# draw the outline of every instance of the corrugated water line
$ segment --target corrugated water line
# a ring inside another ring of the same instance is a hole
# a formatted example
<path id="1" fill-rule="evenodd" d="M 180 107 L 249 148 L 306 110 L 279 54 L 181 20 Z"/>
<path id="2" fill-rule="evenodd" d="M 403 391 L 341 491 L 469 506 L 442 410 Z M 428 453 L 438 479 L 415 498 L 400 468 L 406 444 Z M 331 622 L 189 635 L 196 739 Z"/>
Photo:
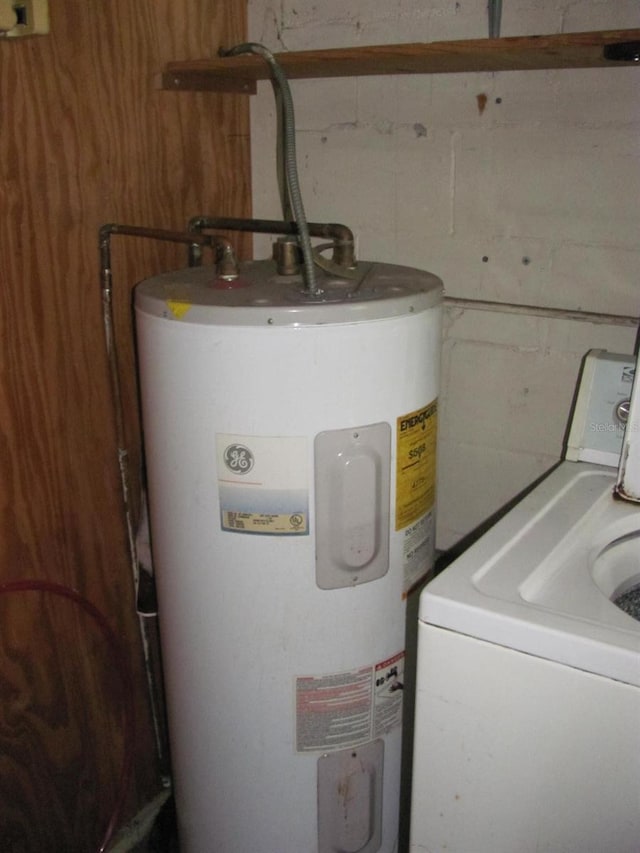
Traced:
<path id="1" fill-rule="evenodd" d="M 319 292 L 314 265 L 314 257 L 298 176 L 296 152 L 294 105 L 288 81 L 284 72 L 272 53 L 263 45 L 251 42 L 236 45 L 228 50 L 221 50 L 221 56 L 234 56 L 244 53 L 251 53 L 262 57 L 270 67 L 274 82 L 281 99 L 283 123 L 283 163 L 289 202 L 298 228 L 298 239 L 303 257 L 302 271 L 306 292 L 312 296 Z"/>

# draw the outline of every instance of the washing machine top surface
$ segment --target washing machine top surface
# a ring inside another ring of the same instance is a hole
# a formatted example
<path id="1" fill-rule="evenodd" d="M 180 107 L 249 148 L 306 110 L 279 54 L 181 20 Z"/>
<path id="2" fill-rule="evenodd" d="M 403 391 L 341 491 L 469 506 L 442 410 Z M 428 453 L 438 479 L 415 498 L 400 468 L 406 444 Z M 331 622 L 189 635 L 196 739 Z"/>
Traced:
<path id="1" fill-rule="evenodd" d="M 640 687 L 640 622 L 614 604 L 618 596 L 640 583 L 640 506 L 614 498 L 616 470 L 608 466 L 583 462 L 563 461 L 497 524 L 422 590 L 419 617 L 424 622 Z"/>

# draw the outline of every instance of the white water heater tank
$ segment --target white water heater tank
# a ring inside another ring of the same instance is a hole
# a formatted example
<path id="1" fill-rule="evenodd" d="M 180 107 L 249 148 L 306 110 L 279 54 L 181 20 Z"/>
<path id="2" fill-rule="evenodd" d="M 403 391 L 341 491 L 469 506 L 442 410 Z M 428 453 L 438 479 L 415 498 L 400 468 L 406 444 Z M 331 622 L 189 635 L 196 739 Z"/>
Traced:
<path id="1" fill-rule="evenodd" d="M 222 281 L 211 268 L 199 267 L 161 275 L 137 285 L 135 299 L 150 513 L 179 834 L 182 853 L 391 853 L 397 849 L 400 781 L 406 594 L 432 568 L 435 506 L 435 458 L 442 288 L 436 276 L 405 267 L 360 262 L 356 278 L 320 277 L 318 295 L 304 292 L 299 276 L 283 276 L 267 261 L 244 264 L 235 282 Z"/>

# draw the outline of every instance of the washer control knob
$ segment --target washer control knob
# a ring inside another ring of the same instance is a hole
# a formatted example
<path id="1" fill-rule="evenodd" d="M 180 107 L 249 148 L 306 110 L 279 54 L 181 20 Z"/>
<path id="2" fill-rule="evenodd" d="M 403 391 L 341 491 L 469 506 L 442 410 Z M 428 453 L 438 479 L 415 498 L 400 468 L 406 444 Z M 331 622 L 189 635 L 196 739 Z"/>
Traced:
<path id="1" fill-rule="evenodd" d="M 630 399 L 626 399 L 617 404 L 615 410 L 615 414 L 618 420 L 622 423 L 626 424 L 629 415 L 630 403 Z"/>

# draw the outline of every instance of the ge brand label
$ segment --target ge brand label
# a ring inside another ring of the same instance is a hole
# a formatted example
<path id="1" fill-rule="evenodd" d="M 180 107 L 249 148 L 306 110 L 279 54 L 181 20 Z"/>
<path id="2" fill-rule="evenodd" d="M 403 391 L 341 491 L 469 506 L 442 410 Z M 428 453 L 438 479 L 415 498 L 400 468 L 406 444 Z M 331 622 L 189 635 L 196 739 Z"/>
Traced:
<path id="1" fill-rule="evenodd" d="M 263 535 L 304 535 L 309 533 L 308 490 L 308 450 L 306 437 L 247 436 L 231 434 L 216 434 L 216 446 L 221 528 L 230 532 Z"/>
<path id="2" fill-rule="evenodd" d="M 233 474 L 244 475 L 250 472 L 254 464 L 254 457 L 252 451 L 247 447 L 241 444 L 234 443 L 229 445 L 225 448 L 223 456 L 225 465 Z"/>

